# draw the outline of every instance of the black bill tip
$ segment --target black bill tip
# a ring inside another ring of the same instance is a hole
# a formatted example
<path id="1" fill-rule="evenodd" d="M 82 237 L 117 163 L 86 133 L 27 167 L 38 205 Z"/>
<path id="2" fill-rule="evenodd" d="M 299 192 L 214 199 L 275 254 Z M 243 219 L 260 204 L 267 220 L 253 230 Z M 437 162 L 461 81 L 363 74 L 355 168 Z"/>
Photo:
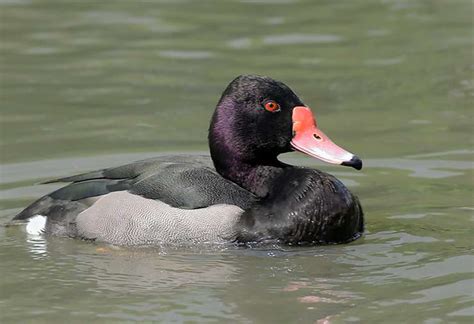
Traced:
<path id="1" fill-rule="evenodd" d="M 354 168 L 358 170 L 361 170 L 363 165 L 362 160 L 356 156 L 354 155 L 351 159 L 350 161 L 346 161 L 340 164 L 344 166 L 349 166 Z"/>

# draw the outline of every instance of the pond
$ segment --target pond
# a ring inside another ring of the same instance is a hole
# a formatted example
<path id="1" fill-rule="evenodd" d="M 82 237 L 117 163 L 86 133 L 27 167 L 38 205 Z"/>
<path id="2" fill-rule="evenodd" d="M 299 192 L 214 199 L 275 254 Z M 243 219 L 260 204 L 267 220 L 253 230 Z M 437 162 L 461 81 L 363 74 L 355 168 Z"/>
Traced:
<path id="1" fill-rule="evenodd" d="M 355 322 L 420 323 L 469 322 L 474 314 L 473 245 L 473 116 L 472 3 L 468 1 L 383 0 L 379 1 L 249 0 L 233 1 L 106 1 L 0 0 L 1 25 L 0 274 L 0 322 L 38 321 L 51 322 L 117 321 L 287 323 L 332 323 Z M 323 164 L 294 152 L 281 157 L 287 162 L 321 169 L 337 176 L 359 196 L 366 214 L 366 234 L 362 239 L 347 245 L 304 247 L 271 246 L 251 249 L 221 247 L 205 248 L 119 248 L 75 240 L 27 235 L 20 227 L 4 227 L 13 216 L 32 201 L 59 186 L 37 184 L 42 181 L 168 153 L 207 153 L 207 129 L 215 104 L 227 83 L 239 74 L 266 74 L 291 86 L 315 112 L 319 125 L 334 141 L 364 159 L 363 171 Z"/>

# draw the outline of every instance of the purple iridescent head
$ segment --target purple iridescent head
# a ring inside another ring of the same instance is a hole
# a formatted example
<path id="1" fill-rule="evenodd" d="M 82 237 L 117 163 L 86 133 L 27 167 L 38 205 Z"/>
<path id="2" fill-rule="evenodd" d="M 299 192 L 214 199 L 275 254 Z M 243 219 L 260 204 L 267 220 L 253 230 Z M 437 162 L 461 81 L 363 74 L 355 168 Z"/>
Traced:
<path id="1" fill-rule="evenodd" d="M 316 126 L 315 118 L 311 111 L 291 89 L 283 83 L 267 77 L 251 75 L 242 75 L 233 80 L 224 91 L 212 118 L 209 133 L 209 143 L 212 157 L 215 164 L 224 159 L 228 160 L 232 159 L 251 164 L 260 164 L 271 163 L 280 154 L 294 149 L 330 163 L 345 165 L 360 169 L 363 163 L 354 155 L 337 146 L 320 130 Z"/>

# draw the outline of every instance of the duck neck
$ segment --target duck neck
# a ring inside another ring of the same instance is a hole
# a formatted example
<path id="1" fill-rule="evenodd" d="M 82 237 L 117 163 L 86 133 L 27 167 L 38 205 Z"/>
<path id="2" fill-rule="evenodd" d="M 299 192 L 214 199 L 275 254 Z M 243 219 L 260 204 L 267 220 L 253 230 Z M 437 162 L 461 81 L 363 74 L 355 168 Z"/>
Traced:
<path id="1" fill-rule="evenodd" d="M 258 135 L 249 131 L 248 123 L 238 118 L 234 113 L 238 110 L 233 101 L 228 98 L 223 97 L 220 101 L 211 121 L 211 125 L 209 131 L 209 144 L 211 156 L 216 169 L 219 174 L 258 196 L 263 197 L 267 195 L 271 186 L 271 180 L 281 173 L 282 169 L 285 165 L 276 159 L 279 152 L 271 149 L 257 148 L 255 141 Z"/>
<path id="2" fill-rule="evenodd" d="M 267 196 L 272 186 L 272 181 L 283 172 L 284 164 L 280 162 L 276 159 L 271 161 L 261 161 L 257 162 L 253 161 L 244 161 L 237 159 L 233 159 L 231 155 L 226 155 L 230 158 L 222 158 L 211 155 L 216 169 L 219 174 L 228 179 L 261 198 Z"/>

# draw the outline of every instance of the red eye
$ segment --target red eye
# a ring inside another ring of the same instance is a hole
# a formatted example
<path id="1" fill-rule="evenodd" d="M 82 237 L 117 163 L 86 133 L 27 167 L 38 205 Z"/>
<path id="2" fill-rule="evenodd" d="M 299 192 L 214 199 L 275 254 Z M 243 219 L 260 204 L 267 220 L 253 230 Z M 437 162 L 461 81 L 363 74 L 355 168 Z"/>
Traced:
<path id="1" fill-rule="evenodd" d="M 269 101 L 265 103 L 264 106 L 265 109 L 270 112 L 276 112 L 280 110 L 280 105 L 274 101 Z"/>

